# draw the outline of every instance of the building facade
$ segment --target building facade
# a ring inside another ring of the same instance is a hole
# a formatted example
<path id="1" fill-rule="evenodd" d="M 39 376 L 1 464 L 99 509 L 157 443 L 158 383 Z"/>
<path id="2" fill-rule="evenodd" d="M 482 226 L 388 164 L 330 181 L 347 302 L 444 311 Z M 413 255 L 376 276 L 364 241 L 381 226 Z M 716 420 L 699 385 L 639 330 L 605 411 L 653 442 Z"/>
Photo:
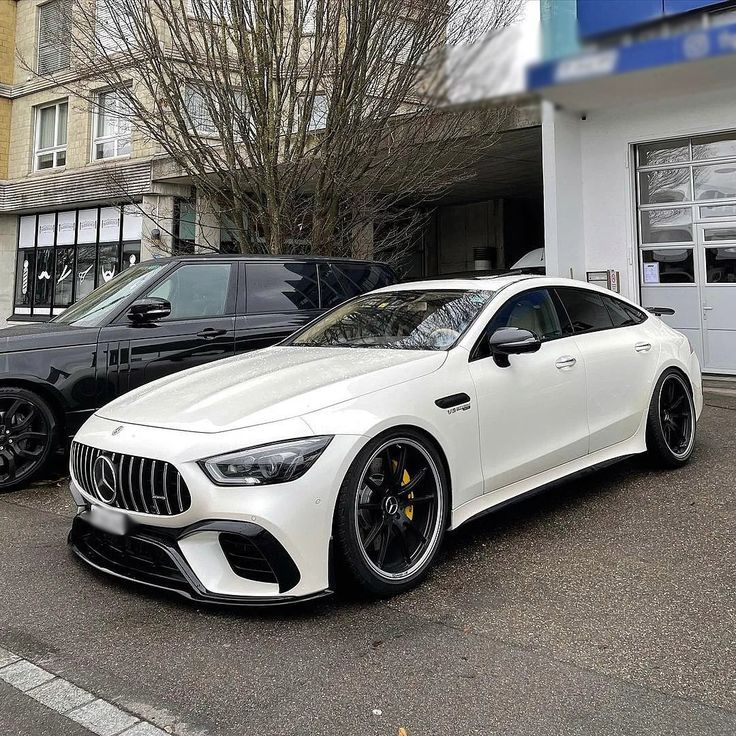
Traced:
<path id="1" fill-rule="evenodd" d="M 16 321 L 46 320 L 140 259 L 171 252 L 180 233 L 185 244 L 192 244 L 198 235 L 193 213 L 191 186 L 155 180 L 155 165 L 162 153 L 136 135 L 115 112 L 115 94 L 100 88 L 95 106 L 70 95 L 64 84 L 74 78 L 70 48 L 59 32 L 66 0 L 0 0 L 0 326 Z M 47 81 L 51 74 L 57 82 Z"/>
<path id="2" fill-rule="evenodd" d="M 547 59 L 529 69 L 529 87 L 544 99 L 542 124 L 546 258 L 550 272 L 582 279 L 596 278 L 599 272 L 617 271 L 619 291 L 645 305 L 671 307 L 676 313 L 665 320 L 688 336 L 707 373 L 736 374 L 736 3 L 713 0 L 542 0 L 542 20 Z M 562 39 L 563 50 L 554 47 L 555 38 Z"/>
<path id="3" fill-rule="evenodd" d="M 74 78 L 73 55 L 58 28 L 63 24 L 63 5 L 69 0 L 0 0 L 0 326 L 20 321 L 48 320 L 138 260 L 182 250 L 229 248 L 227 228 L 222 228 L 197 200 L 197 192 L 163 154 L 115 116 L 115 92 L 100 87 L 96 106 L 69 95 L 64 83 Z M 521 17 L 525 21 L 491 43 L 475 64 L 472 79 L 459 82 L 452 104 L 483 104 L 487 98 L 515 105 L 505 130 L 492 134 L 493 146 L 480 145 L 484 155 L 468 162 L 468 178 L 444 189 L 443 196 L 428 208 L 425 228 L 417 240 L 408 272 L 414 276 L 459 273 L 508 267 L 530 250 L 543 246 L 542 211 L 541 124 L 539 104 L 523 92 L 524 68 L 529 59 L 529 29 L 538 27 L 537 2 L 531 2 L 532 13 Z M 370 257 L 374 234 L 366 233 L 359 255 Z M 494 75 L 488 75 L 485 58 L 495 59 Z"/>

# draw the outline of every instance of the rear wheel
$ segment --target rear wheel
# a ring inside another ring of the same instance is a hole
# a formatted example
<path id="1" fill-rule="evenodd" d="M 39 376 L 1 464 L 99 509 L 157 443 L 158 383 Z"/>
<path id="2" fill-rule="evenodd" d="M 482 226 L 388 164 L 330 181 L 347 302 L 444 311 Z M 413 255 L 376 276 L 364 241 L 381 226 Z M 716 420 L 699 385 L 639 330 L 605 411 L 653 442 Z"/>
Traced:
<path id="1" fill-rule="evenodd" d="M 352 464 L 341 487 L 336 511 L 335 540 L 342 568 L 349 580 L 364 592 L 377 596 L 387 596 L 410 589 L 424 578 L 440 547 L 444 536 L 448 495 L 445 474 L 437 450 L 420 434 L 407 429 L 380 436 L 367 444 Z"/>
<path id="2" fill-rule="evenodd" d="M 51 408 L 40 396 L 22 388 L 8 387 L 0 389 L 0 492 L 14 490 L 30 482 L 45 466 L 52 451 L 54 442 L 55 419 Z"/>
<path id="3" fill-rule="evenodd" d="M 651 458 L 660 466 L 673 468 L 686 464 L 692 453 L 695 439 L 696 423 L 695 409 L 691 390 L 686 380 L 678 371 L 668 370 L 660 378 L 656 385 L 650 406 L 647 424 L 647 449 Z"/>

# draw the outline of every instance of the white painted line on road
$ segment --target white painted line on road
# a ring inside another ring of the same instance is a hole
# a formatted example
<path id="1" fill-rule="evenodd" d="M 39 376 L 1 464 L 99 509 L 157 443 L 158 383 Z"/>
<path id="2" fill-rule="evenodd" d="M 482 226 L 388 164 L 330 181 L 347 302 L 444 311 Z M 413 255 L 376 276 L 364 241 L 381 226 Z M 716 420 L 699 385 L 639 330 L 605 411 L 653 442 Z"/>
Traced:
<path id="1" fill-rule="evenodd" d="M 48 708 L 73 721 L 99 736 L 171 736 L 167 732 L 103 699 L 97 697 L 91 693 L 19 656 L 8 650 L 0 648 L 0 679 Z"/>

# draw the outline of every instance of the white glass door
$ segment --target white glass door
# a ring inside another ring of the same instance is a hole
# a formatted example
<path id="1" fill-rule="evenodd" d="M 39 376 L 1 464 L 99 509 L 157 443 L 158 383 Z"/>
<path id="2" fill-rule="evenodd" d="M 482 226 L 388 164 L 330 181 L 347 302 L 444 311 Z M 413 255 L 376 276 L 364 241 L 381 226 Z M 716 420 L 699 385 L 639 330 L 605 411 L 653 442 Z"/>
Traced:
<path id="1" fill-rule="evenodd" d="M 736 374 L 736 220 L 730 221 L 723 220 L 697 226 L 698 249 L 700 256 L 700 288 L 704 351 L 704 370 L 711 372 Z"/>

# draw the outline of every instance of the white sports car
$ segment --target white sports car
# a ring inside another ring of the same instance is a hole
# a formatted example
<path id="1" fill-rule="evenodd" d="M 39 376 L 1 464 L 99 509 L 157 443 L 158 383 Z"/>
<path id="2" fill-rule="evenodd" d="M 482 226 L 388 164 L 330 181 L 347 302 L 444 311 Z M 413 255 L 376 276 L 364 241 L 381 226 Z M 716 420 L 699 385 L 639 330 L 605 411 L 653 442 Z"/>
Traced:
<path id="1" fill-rule="evenodd" d="M 648 452 L 657 463 L 673 468 L 686 462 L 692 453 L 702 396 L 699 362 L 686 338 L 631 302 L 602 289 L 567 279 L 511 275 L 474 279 L 430 281 L 393 286 L 358 297 L 330 311 L 277 346 L 185 371 L 134 390 L 100 409 L 76 435 L 71 454 L 71 490 L 79 508 L 69 538 L 75 552 L 91 565 L 114 575 L 171 590 L 199 600 L 229 603 L 279 603 L 328 594 L 341 579 L 379 597 L 405 590 L 422 580 L 439 551 L 445 532 L 505 502 L 571 474 L 636 453 Z"/>

